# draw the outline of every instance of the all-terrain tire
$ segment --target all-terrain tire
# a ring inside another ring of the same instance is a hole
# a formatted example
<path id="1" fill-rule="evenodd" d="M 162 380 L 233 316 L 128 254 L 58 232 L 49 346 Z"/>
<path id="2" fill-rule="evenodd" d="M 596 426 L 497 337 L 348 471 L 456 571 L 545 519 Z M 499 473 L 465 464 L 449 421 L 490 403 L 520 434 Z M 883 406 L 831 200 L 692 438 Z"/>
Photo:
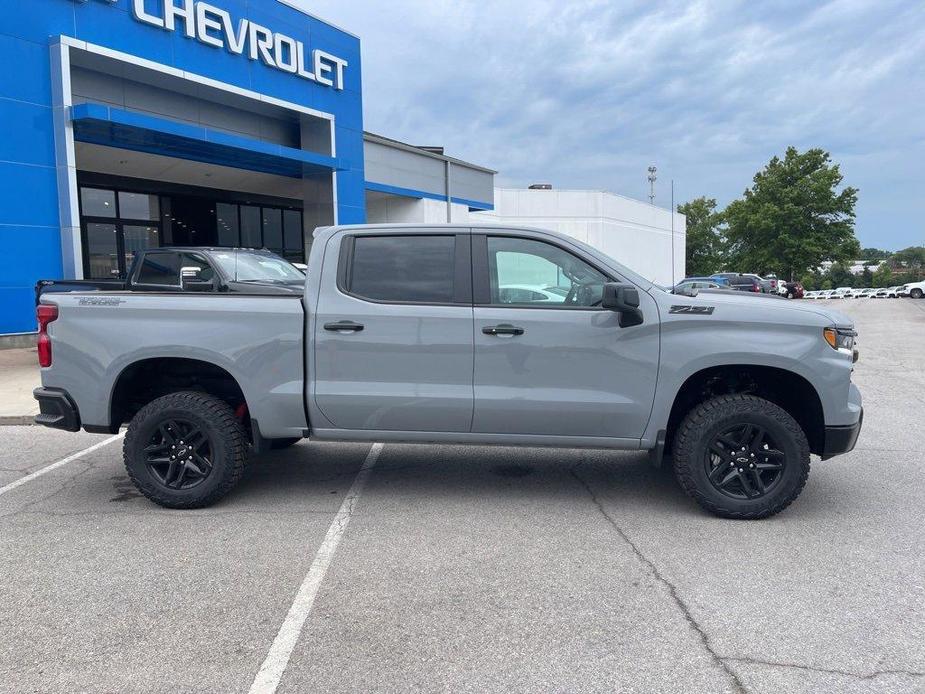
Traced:
<path id="1" fill-rule="evenodd" d="M 810 452 L 806 435 L 798 423 L 783 409 L 767 400 L 751 395 L 734 394 L 717 397 L 700 404 L 689 413 L 678 428 L 674 443 L 674 468 L 677 479 L 686 493 L 705 509 L 720 517 L 736 519 L 761 519 L 777 514 L 786 508 L 798 497 L 806 483 L 810 469 Z M 733 498 L 716 487 L 710 480 L 709 473 L 711 466 L 710 446 L 718 435 L 729 428 L 748 424 L 762 428 L 771 436 L 782 454 L 783 469 L 760 498 Z"/>
<path id="2" fill-rule="evenodd" d="M 228 403 L 205 393 L 189 391 L 172 393 L 154 400 L 140 410 L 129 424 L 123 447 L 124 461 L 127 473 L 139 492 L 158 505 L 173 509 L 189 509 L 209 506 L 225 496 L 240 481 L 247 459 L 247 436 Z M 159 433 L 161 424 L 175 421 L 187 422 L 189 427 L 198 427 L 207 441 L 208 458 L 211 465 L 208 474 L 191 488 L 169 488 L 148 465 L 149 456 L 146 449 L 167 439 Z"/>
<path id="3" fill-rule="evenodd" d="M 915 288 L 910 291 L 910 296 L 915 299 L 921 299 L 923 296 L 923 290 L 919 288 Z"/>

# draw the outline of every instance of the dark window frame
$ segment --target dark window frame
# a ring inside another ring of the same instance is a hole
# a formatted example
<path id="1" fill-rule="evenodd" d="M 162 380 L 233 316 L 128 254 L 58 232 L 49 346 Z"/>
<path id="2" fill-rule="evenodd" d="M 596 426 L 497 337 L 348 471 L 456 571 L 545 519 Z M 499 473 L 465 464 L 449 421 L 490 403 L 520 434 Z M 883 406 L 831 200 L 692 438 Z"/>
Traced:
<path id="1" fill-rule="evenodd" d="M 491 295 L 490 266 L 488 244 L 488 237 L 524 240 L 548 244 L 576 258 L 604 276 L 606 282 L 617 282 L 624 281 L 617 277 L 609 270 L 597 263 L 579 255 L 573 250 L 551 239 L 535 237 L 523 234 L 473 233 L 472 238 L 473 295 L 475 306 L 479 308 L 581 311 L 603 312 L 610 310 L 597 306 L 579 306 L 548 303 L 496 304 L 492 302 Z"/>
<path id="2" fill-rule="evenodd" d="M 81 234 L 81 250 L 83 273 L 85 278 L 91 276 L 87 225 L 92 224 L 108 224 L 116 227 L 118 277 L 122 279 L 128 279 L 130 266 L 125 257 L 124 226 L 133 226 L 156 227 L 158 236 L 158 248 L 162 247 L 163 237 L 163 226 L 160 213 L 163 208 L 163 196 L 158 195 L 159 216 L 157 220 L 150 220 L 122 217 L 120 205 L 120 193 L 154 194 L 114 186 L 110 186 L 88 183 L 79 183 L 78 188 L 78 206 Z M 114 196 L 115 215 L 111 217 L 106 217 L 84 214 L 82 190 L 85 188 L 112 192 Z"/>
<path id="3" fill-rule="evenodd" d="M 414 233 L 391 232 L 391 233 L 357 234 L 346 235 L 341 239 L 336 282 L 338 290 L 343 294 L 364 302 L 383 305 L 434 306 L 472 306 L 471 235 L 452 232 Z M 454 300 L 450 302 L 382 300 L 364 296 L 351 291 L 355 243 L 357 238 L 385 238 L 387 237 L 413 238 L 428 237 L 452 237 L 455 241 L 453 257 L 454 269 Z"/>

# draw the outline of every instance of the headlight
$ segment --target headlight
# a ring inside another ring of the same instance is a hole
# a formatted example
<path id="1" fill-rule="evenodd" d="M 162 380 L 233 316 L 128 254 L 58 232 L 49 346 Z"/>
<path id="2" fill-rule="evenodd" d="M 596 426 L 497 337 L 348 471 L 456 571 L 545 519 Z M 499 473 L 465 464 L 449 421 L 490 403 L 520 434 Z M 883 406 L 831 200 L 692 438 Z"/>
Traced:
<path id="1" fill-rule="evenodd" d="M 857 354 L 854 348 L 855 340 L 857 333 L 855 330 L 846 328 L 833 328 L 829 327 L 823 329 L 823 335 L 825 340 L 832 348 L 853 356 L 853 360 L 857 362 Z"/>

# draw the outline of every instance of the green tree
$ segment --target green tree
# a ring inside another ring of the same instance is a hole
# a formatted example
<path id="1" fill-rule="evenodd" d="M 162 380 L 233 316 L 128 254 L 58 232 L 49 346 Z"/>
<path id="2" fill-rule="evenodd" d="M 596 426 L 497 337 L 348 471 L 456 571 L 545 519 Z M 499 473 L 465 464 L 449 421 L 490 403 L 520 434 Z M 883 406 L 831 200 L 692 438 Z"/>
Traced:
<path id="1" fill-rule="evenodd" d="M 827 275 L 832 288 L 845 287 L 854 287 L 856 282 L 856 277 L 850 271 L 848 266 L 839 262 L 835 262 L 829 269 Z"/>
<path id="2" fill-rule="evenodd" d="M 860 277 L 860 286 L 867 288 L 873 286 L 873 273 L 870 268 L 870 264 L 865 264 L 862 273 Z"/>
<path id="3" fill-rule="evenodd" d="M 913 246 L 896 252 L 890 257 L 889 262 L 893 270 L 900 276 L 897 280 L 904 283 L 919 281 L 925 274 L 925 247 L 917 246 Z"/>
<path id="4" fill-rule="evenodd" d="M 722 216 L 716 209 L 718 204 L 715 199 L 699 197 L 677 206 L 677 211 L 687 217 L 686 236 L 686 272 L 688 276 L 706 276 L 722 270 L 723 251 L 724 243 L 721 230 Z"/>
<path id="5" fill-rule="evenodd" d="M 759 272 L 771 272 L 788 279 L 805 273 L 827 261 L 847 260 L 858 257 L 860 246 L 854 235 L 855 208 L 858 190 L 850 186 L 839 189 L 843 180 L 838 165 L 831 162 L 829 154 L 821 149 L 811 149 L 801 153 L 789 146 L 783 159 L 776 156 L 754 177 L 752 187 L 746 190 L 743 197 L 732 202 L 724 212 L 729 251 L 736 260 L 736 266 Z"/>
<path id="6" fill-rule="evenodd" d="M 883 262 L 873 274 L 873 286 L 879 288 L 892 286 L 892 272 L 888 263 Z"/>

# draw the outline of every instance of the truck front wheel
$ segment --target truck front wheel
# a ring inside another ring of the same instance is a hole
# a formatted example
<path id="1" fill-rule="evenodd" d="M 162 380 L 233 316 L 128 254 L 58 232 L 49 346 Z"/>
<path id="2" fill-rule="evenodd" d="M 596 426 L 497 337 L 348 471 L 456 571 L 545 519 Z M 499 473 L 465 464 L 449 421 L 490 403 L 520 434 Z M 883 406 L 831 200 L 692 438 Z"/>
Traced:
<path id="1" fill-rule="evenodd" d="M 213 504 L 227 494 L 241 478 L 247 457 L 247 442 L 245 433 L 229 405 L 216 397 L 201 392 L 177 392 L 159 398 L 144 406 L 130 422 L 123 446 L 126 471 L 138 490 L 150 500 L 164 507 L 178 509 L 200 508 Z"/>
<path id="2" fill-rule="evenodd" d="M 783 510 L 799 496 L 807 480 L 810 468 L 810 452 L 805 434 L 799 424 L 782 408 L 759 397 L 748 395 L 726 395 L 703 402 L 690 412 L 679 427 L 674 444 L 674 467 L 677 478 L 686 492 L 705 509 L 718 516 L 739 519 L 757 519 L 769 517 Z"/>
<path id="3" fill-rule="evenodd" d="M 923 296 L 923 290 L 918 288 L 915 288 L 910 291 L 910 296 L 915 299 L 921 299 Z"/>

